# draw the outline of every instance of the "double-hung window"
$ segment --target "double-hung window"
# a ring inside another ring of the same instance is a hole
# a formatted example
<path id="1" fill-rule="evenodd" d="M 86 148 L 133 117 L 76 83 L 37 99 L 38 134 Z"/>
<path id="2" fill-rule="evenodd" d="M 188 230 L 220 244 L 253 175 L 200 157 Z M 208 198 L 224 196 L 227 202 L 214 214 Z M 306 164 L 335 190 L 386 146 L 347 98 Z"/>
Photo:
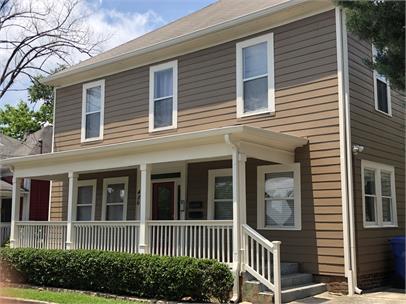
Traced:
<path id="1" fill-rule="evenodd" d="M 76 221 L 89 221 L 94 220 L 95 209 L 96 191 L 96 180 L 82 180 L 78 181 L 77 188 L 76 211 Z"/>
<path id="2" fill-rule="evenodd" d="M 119 177 L 115 178 L 108 178 L 104 179 L 103 184 L 103 202 L 102 219 L 110 221 L 117 221 L 126 220 L 127 209 L 128 193 L 128 177 Z"/>
<path id="3" fill-rule="evenodd" d="M 257 196 L 258 200 L 258 208 L 257 212 L 258 229 L 293 230 L 301 230 L 301 202 L 300 179 L 300 164 L 296 163 L 291 165 L 275 165 L 259 166 L 257 170 L 258 178 L 257 182 L 258 188 Z"/>
<path id="4" fill-rule="evenodd" d="M 82 117 L 81 140 L 83 142 L 95 140 L 99 140 L 103 138 L 104 110 L 104 106 L 105 84 L 103 79 L 99 81 L 92 82 L 83 85 L 82 102 Z"/>
<path id="5" fill-rule="evenodd" d="M 393 227 L 397 225 L 396 199 L 395 192 L 395 176 L 394 167 L 364 160 L 361 161 L 362 172 L 362 184 L 363 206 L 364 227 Z"/>
<path id="6" fill-rule="evenodd" d="M 271 113 L 275 111 L 274 80 L 274 61 L 273 38 L 273 32 L 265 35 L 237 43 L 236 46 L 237 66 L 237 117 L 241 117 L 264 113 Z"/>
<path id="7" fill-rule="evenodd" d="M 149 117 L 149 132 L 159 131 L 176 128 L 177 126 L 177 61 L 172 61 L 167 63 L 161 64 L 156 66 L 150 67 Z"/>
<path id="8" fill-rule="evenodd" d="M 380 112 L 388 115 L 392 115 L 391 102 L 391 91 L 389 82 L 385 76 L 381 75 L 375 70 L 373 71 L 374 85 L 374 91 L 375 109 Z M 373 45 L 373 57 L 377 56 L 378 53 L 375 47 Z"/>
<path id="9" fill-rule="evenodd" d="M 232 169 L 217 169 L 215 170 L 209 170 L 208 185 L 208 198 L 209 202 L 208 211 L 208 218 L 218 220 L 231 220 L 233 217 L 233 208 L 232 173 Z"/>

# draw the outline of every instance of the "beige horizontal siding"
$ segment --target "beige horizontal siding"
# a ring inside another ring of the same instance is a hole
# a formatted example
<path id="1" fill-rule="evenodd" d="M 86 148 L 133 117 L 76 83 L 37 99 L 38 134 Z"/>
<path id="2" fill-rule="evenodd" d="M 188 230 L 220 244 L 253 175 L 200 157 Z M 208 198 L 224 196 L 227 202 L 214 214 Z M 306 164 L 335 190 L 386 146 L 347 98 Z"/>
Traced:
<path id="1" fill-rule="evenodd" d="M 80 136 L 82 85 L 75 85 L 57 90 L 55 134 L 55 150 L 60 151 L 95 145 L 101 145 L 234 125 L 247 125 L 307 138 L 311 144 L 297 151 L 297 161 L 302 162 L 302 173 L 306 181 L 303 187 L 303 231 L 263 233 L 270 239 L 282 239 L 283 259 L 302 262 L 305 270 L 320 274 L 343 275 L 344 271 L 343 262 L 339 149 L 338 88 L 337 76 L 335 18 L 335 12 L 331 11 L 272 29 L 275 45 L 275 60 L 276 112 L 272 115 L 261 115 L 236 119 L 236 40 L 178 57 L 178 129 L 174 130 L 148 134 L 149 66 L 141 67 L 106 77 L 104 141 L 81 145 Z M 201 184 L 189 179 L 188 196 L 190 200 L 202 194 Z M 247 213 L 252 224 L 256 218 L 256 209 L 250 207 Z M 256 181 L 256 171 L 248 171 L 250 181 Z M 207 183 L 207 179 L 199 176 L 200 183 Z M 255 197 L 250 197 L 250 201 L 256 201 Z M 250 183 L 252 189 L 256 186 Z"/>
<path id="2" fill-rule="evenodd" d="M 392 267 L 392 257 L 389 242 L 390 237 L 404 234 L 405 224 L 405 108 L 404 101 L 406 97 L 392 90 L 391 96 L 393 117 L 389 117 L 375 110 L 373 72 L 363 63 L 363 59 L 370 59 L 372 55 L 372 49 L 370 43 L 362 42 L 356 37 L 350 34 L 349 39 L 349 63 L 352 139 L 353 144 L 363 145 L 366 150 L 354 157 L 354 181 L 356 217 L 358 269 L 359 275 L 390 272 Z M 398 228 L 384 228 L 364 229 L 363 224 L 361 166 L 362 159 L 378 162 L 394 166 L 395 170 Z"/>

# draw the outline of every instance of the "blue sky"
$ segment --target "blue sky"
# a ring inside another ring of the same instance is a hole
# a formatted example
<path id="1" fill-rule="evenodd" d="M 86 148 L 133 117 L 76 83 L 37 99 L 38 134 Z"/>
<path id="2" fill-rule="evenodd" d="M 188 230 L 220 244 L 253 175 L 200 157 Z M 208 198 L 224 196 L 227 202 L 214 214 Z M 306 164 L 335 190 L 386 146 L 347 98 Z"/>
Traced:
<path id="1" fill-rule="evenodd" d="M 88 22 L 95 32 L 100 33 L 108 32 L 111 38 L 103 45 L 103 49 L 106 50 L 118 45 L 152 30 L 215 2 L 215 0 L 86 0 L 84 4 L 86 9 L 92 12 Z M 21 78 L 12 86 L 13 91 L 7 92 L 0 101 L 0 108 L 6 104 L 10 104 L 14 105 L 21 100 L 27 101 L 27 93 L 25 89 L 30 83 L 27 78 Z"/>

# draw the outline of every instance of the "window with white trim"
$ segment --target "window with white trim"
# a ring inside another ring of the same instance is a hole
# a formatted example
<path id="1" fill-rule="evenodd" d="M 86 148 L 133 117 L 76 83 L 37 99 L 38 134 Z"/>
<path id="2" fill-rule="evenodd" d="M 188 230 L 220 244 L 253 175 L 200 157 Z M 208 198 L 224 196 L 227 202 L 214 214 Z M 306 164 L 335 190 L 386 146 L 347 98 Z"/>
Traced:
<path id="1" fill-rule="evenodd" d="M 218 169 L 214 170 L 209 170 L 208 179 L 208 218 L 218 220 L 231 220 L 233 217 L 233 205 L 232 170 L 230 169 Z"/>
<path id="2" fill-rule="evenodd" d="M 149 95 L 150 97 L 149 102 L 149 132 L 159 131 L 176 128 L 177 126 L 177 60 L 151 67 L 150 68 L 150 90 Z"/>
<path id="3" fill-rule="evenodd" d="M 76 221 L 90 221 L 94 220 L 95 207 L 96 193 L 96 180 L 81 180 L 77 182 L 77 189 L 76 212 Z"/>
<path id="4" fill-rule="evenodd" d="M 126 220 L 127 209 L 128 195 L 128 177 L 118 177 L 114 178 L 108 178 L 104 179 L 103 184 L 103 210 L 102 219 L 109 221 L 115 221 Z"/>
<path id="5" fill-rule="evenodd" d="M 236 44 L 237 68 L 237 117 L 241 117 L 265 113 L 271 113 L 275 111 L 274 80 L 274 59 L 273 32 L 265 35 L 253 38 Z"/>
<path id="6" fill-rule="evenodd" d="M 300 177 L 300 163 L 295 163 L 288 165 L 273 165 L 259 166 L 257 169 L 257 182 L 258 190 L 257 194 L 258 200 L 257 213 L 258 229 L 293 230 L 301 230 L 301 200 Z"/>
<path id="7" fill-rule="evenodd" d="M 376 110 L 385 114 L 392 115 L 391 102 L 391 92 L 390 85 L 388 80 L 385 76 L 381 75 L 375 70 L 373 71 L 374 85 L 374 92 L 375 108 Z M 375 57 L 378 53 L 376 48 L 372 45 L 373 53 L 373 57 Z"/>
<path id="8" fill-rule="evenodd" d="M 104 106 L 105 84 L 104 80 L 83 84 L 82 101 L 82 118 L 81 137 L 81 141 L 83 142 L 95 140 L 99 140 L 103 138 L 104 110 Z"/>
<path id="9" fill-rule="evenodd" d="M 395 183 L 395 176 L 394 167 L 378 163 L 363 160 L 361 161 L 362 175 L 363 214 L 364 227 L 392 227 L 397 226 L 397 213 L 396 206 Z"/>

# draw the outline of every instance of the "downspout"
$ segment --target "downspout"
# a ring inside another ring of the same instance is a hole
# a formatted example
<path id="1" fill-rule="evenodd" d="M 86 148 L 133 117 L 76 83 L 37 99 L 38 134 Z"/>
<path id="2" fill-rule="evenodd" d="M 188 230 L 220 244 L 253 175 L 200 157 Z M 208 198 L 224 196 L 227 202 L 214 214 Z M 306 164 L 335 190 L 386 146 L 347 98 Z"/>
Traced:
<path id="1" fill-rule="evenodd" d="M 355 234 L 353 188 L 352 167 L 351 129 L 350 120 L 349 84 L 348 63 L 347 34 L 345 22 L 345 16 L 340 8 L 337 7 L 335 11 L 336 19 L 337 64 L 339 111 L 340 150 L 341 185 L 342 191 L 342 207 L 343 229 L 344 253 L 345 275 L 348 280 L 348 292 L 351 297 L 355 293 L 359 293 L 363 292 L 357 286 L 356 254 L 355 241 Z"/>

